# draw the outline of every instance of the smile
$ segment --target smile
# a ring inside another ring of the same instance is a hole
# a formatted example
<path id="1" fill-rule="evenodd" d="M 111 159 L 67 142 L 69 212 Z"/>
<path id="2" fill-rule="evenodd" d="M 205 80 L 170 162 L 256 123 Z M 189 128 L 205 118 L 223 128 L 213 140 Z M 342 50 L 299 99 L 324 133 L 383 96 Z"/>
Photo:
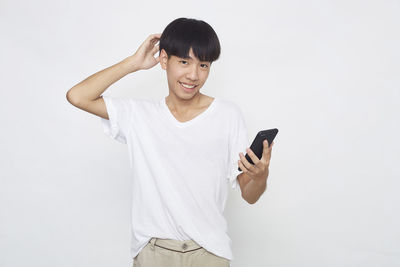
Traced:
<path id="1" fill-rule="evenodd" d="M 189 89 L 193 89 L 198 86 L 196 85 L 190 85 L 180 82 L 179 82 L 184 88 Z"/>

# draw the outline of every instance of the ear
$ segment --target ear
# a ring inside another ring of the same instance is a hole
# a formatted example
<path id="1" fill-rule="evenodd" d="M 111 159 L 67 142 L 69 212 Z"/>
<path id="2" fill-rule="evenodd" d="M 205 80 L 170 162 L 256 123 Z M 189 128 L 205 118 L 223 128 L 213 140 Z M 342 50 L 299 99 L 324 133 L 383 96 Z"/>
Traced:
<path id="1" fill-rule="evenodd" d="M 168 56 L 165 50 L 163 49 L 162 48 L 159 56 L 160 60 L 160 65 L 162 69 L 166 70 L 167 66 L 168 58 Z"/>

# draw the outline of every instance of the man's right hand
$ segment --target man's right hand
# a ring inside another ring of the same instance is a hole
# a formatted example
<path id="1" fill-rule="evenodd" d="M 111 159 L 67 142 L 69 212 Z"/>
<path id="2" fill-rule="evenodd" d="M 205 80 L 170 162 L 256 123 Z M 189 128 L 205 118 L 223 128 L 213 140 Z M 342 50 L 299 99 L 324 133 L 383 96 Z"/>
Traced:
<path id="1" fill-rule="evenodd" d="M 128 64 L 130 66 L 132 66 L 132 71 L 149 69 L 153 67 L 160 62 L 159 57 L 154 58 L 154 54 L 159 51 L 159 44 L 155 45 L 159 40 L 161 36 L 161 32 L 156 34 L 151 34 L 140 46 L 133 56 L 127 58 Z"/>

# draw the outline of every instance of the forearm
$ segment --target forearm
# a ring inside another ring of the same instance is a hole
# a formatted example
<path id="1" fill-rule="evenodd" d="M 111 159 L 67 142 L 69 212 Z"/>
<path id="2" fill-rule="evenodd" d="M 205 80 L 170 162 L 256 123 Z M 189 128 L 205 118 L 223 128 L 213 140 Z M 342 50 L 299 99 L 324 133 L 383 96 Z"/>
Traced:
<path id="1" fill-rule="evenodd" d="M 108 87 L 126 75 L 130 73 L 138 70 L 135 64 L 135 58 L 131 56 L 113 65 L 90 76 L 73 87 L 67 92 L 67 97 L 70 102 L 74 102 L 89 101 L 99 98 Z"/>
<path id="2" fill-rule="evenodd" d="M 253 204 L 258 201 L 258 200 L 263 193 L 266 189 L 267 183 L 267 176 L 266 178 L 261 180 L 262 181 L 256 181 L 252 179 L 245 185 L 242 193 L 243 197 L 249 204 Z"/>

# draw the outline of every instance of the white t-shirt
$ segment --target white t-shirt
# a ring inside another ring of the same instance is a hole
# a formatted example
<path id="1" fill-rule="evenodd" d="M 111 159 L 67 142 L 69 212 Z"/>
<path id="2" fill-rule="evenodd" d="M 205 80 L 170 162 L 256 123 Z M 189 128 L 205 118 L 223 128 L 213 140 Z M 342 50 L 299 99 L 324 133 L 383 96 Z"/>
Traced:
<path id="1" fill-rule="evenodd" d="M 227 223 L 223 213 L 230 183 L 236 191 L 241 192 L 236 176 L 241 173 L 238 169 L 239 152 L 246 154 L 246 149 L 249 145 L 248 133 L 242 113 L 239 107 L 231 101 L 215 98 L 208 108 L 190 121 L 179 122 L 169 110 L 164 97 L 159 100 L 103 96 L 107 109 L 109 120 L 101 118 L 104 133 L 116 140 L 127 145 L 133 174 L 132 193 L 132 225 L 131 252 L 133 259 L 152 237 L 185 240 L 192 239 L 207 250 L 219 256 L 232 260 L 231 240 L 227 232 Z"/>

